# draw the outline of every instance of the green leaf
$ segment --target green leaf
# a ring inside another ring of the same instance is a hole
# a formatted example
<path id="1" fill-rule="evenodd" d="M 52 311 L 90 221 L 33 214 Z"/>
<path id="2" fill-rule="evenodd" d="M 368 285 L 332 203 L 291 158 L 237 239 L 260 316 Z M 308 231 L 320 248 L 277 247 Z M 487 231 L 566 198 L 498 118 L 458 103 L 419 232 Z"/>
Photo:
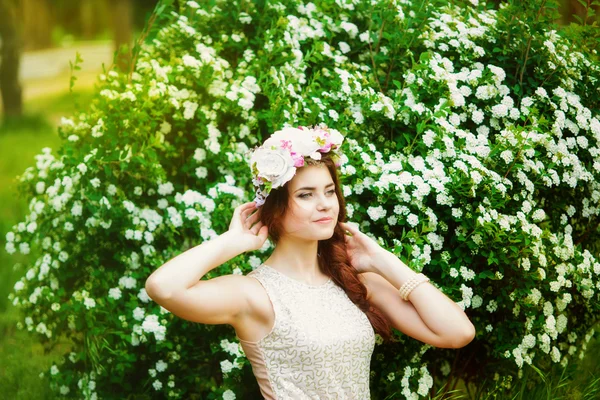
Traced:
<path id="1" fill-rule="evenodd" d="M 478 276 L 483 279 L 490 279 L 495 277 L 495 273 L 489 270 L 486 270 L 479 273 Z"/>

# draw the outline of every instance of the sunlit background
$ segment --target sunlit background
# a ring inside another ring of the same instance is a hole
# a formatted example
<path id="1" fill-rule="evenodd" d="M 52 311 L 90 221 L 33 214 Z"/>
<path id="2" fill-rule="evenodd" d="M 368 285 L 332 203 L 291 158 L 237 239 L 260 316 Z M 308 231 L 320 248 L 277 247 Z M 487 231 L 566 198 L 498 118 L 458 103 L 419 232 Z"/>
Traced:
<path id="1" fill-rule="evenodd" d="M 64 350 L 69 348 L 68 343 L 60 344 L 63 348 L 44 349 L 29 332 L 16 330 L 16 323 L 21 319 L 7 298 L 15 283 L 24 272 L 18 265 L 28 265 L 29 257 L 21 254 L 8 255 L 5 250 L 5 233 L 26 215 L 27 203 L 17 197 L 16 178 L 27 167 L 35 164 L 34 156 L 45 147 L 51 147 L 54 153 L 58 148 L 60 141 L 56 130 L 62 116 L 69 117 L 79 108 L 83 110 L 103 69 L 127 68 L 132 45 L 139 40 L 143 29 L 158 0 L 0 0 L 0 255 L 0 399 L 52 399 L 45 377 L 39 378 L 41 372 L 59 359 Z M 80 69 L 72 71 L 71 64 L 75 63 L 77 52 L 83 60 L 77 64 Z M 115 65 L 115 50 L 122 49 Z M 71 78 L 75 78 L 72 93 L 70 93 Z"/>

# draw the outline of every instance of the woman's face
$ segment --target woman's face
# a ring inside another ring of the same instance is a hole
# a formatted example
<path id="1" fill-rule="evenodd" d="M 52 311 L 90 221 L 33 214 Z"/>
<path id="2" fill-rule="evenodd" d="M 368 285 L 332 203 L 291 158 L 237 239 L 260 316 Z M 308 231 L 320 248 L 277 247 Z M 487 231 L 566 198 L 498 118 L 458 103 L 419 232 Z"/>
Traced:
<path id="1" fill-rule="evenodd" d="M 283 221 L 284 234 L 308 240 L 325 240 L 331 238 L 338 220 L 339 204 L 331 174 L 325 165 L 310 165 L 299 168 L 287 187 L 289 192 L 289 206 Z M 327 221 L 316 222 L 324 218 L 331 218 Z"/>

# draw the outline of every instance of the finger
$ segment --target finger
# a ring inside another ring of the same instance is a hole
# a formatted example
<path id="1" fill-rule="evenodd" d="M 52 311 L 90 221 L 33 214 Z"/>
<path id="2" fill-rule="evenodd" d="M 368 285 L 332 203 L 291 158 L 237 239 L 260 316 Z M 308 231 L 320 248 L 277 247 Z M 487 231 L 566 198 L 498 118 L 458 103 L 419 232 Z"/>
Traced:
<path id="1" fill-rule="evenodd" d="M 238 206 L 234 209 L 234 213 L 231 220 L 229 228 L 230 229 L 234 226 L 238 226 L 242 225 L 243 227 L 243 222 L 246 218 L 242 215 L 249 209 L 252 210 L 255 206 L 255 202 L 250 202 L 248 203 L 244 203 Z"/>
<path id="2" fill-rule="evenodd" d="M 259 221 L 258 223 L 253 226 L 250 230 L 252 233 L 256 235 L 259 231 L 264 225 L 263 223 Z"/>
<path id="3" fill-rule="evenodd" d="M 265 224 L 265 226 L 261 227 L 259 231 L 258 232 L 257 236 L 260 237 L 262 242 L 264 243 L 267 238 L 268 234 L 268 228 Z"/>
<path id="4" fill-rule="evenodd" d="M 259 216 L 260 214 L 261 209 L 251 209 L 248 213 L 244 214 L 245 218 L 247 219 L 251 218 L 255 216 Z"/>
<path id="5" fill-rule="evenodd" d="M 341 222 L 341 223 L 345 228 L 350 229 L 354 228 L 354 226 L 347 222 Z"/>
<path id="6" fill-rule="evenodd" d="M 260 230 L 266 225 L 261 222 L 259 222 L 250 229 L 250 231 L 256 235 L 260 232 Z"/>
<path id="7" fill-rule="evenodd" d="M 347 223 L 340 223 L 342 227 L 346 232 L 347 231 L 352 235 L 354 235 L 358 233 L 357 229 L 353 226 Z M 345 232 L 346 234 L 347 237 L 347 233 Z"/>
<path id="8" fill-rule="evenodd" d="M 254 211 L 255 211 L 254 207 L 250 207 L 252 208 L 247 208 L 243 210 L 242 210 L 240 214 L 243 220 L 247 220 L 245 219 L 248 218 L 249 214 L 250 214 Z"/>
<path id="9" fill-rule="evenodd" d="M 246 221 L 249 215 L 251 210 L 243 210 L 240 214 L 240 219 L 244 222 Z"/>
<path id="10" fill-rule="evenodd" d="M 252 209 L 255 207 L 256 203 L 254 201 L 250 202 L 244 203 L 235 208 L 241 212 L 247 209 Z"/>
<path id="11" fill-rule="evenodd" d="M 353 234 L 359 234 L 361 233 L 358 227 L 359 226 L 353 225 L 355 224 L 346 223 L 346 225 L 349 231 Z"/>
<path id="12" fill-rule="evenodd" d="M 251 207 L 252 204 L 254 204 L 254 202 L 249 202 L 251 203 L 244 203 L 238 206 L 234 209 L 233 218 L 237 219 L 238 216 L 243 215 L 244 211 Z"/>
<path id="13" fill-rule="evenodd" d="M 248 227 L 251 227 L 255 222 L 259 220 L 260 216 L 258 210 L 257 212 L 248 217 L 245 222 Z"/>

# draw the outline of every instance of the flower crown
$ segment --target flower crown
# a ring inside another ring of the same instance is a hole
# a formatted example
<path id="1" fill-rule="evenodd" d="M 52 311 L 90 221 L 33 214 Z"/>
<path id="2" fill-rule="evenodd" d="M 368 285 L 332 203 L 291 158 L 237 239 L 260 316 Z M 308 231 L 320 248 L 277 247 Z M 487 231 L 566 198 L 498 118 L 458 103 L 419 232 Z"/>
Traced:
<path id="1" fill-rule="evenodd" d="M 255 203 L 257 207 L 262 206 L 271 190 L 280 187 L 293 178 L 297 168 L 304 166 L 305 162 L 304 157 L 309 157 L 315 160 L 320 160 L 322 153 L 332 152 L 332 158 L 338 168 L 340 165 L 341 157 L 339 150 L 344 139 L 340 132 L 327 126 L 323 123 L 312 127 L 300 126 L 296 128 L 292 127 L 287 127 L 273 133 L 260 147 L 253 149 L 250 158 L 250 166 L 252 173 L 252 181 L 256 189 Z"/>

